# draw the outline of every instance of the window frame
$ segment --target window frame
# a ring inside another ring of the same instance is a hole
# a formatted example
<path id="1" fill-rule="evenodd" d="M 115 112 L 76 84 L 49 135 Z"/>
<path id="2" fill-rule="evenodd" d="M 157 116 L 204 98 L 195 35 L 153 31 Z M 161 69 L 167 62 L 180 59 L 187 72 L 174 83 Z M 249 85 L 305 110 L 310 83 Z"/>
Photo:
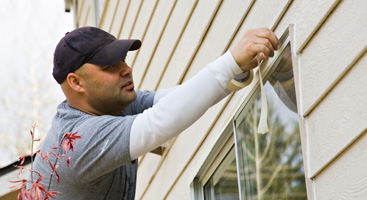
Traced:
<path id="1" fill-rule="evenodd" d="M 191 199 L 200 200 L 204 200 L 204 186 L 209 180 L 215 171 L 225 158 L 232 148 L 234 148 L 234 137 L 231 124 L 228 124 L 224 130 L 222 134 L 215 145 L 214 145 L 213 149 L 205 161 L 203 167 L 199 171 L 197 175 L 191 183 L 190 187 L 191 191 Z"/>

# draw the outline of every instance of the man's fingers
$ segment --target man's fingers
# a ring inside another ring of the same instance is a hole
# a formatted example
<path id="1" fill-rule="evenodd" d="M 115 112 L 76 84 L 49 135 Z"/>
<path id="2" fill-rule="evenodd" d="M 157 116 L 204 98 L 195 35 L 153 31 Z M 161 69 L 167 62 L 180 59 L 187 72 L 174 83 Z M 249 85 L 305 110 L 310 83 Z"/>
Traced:
<path id="1" fill-rule="evenodd" d="M 260 60 L 266 60 L 268 57 L 263 53 L 259 53 Z"/>
<path id="2" fill-rule="evenodd" d="M 253 50 L 255 54 L 255 56 L 259 53 L 263 53 L 265 57 L 265 59 L 266 59 L 273 56 L 274 55 L 274 51 L 272 47 L 270 48 L 269 49 L 266 45 L 260 44 L 254 44 L 253 46 Z"/>
<path id="3" fill-rule="evenodd" d="M 258 66 L 259 62 L 258 64 L 257 57 L 255 56 L 251 61 L 248 66 L 248 70 L 252 69 Z M 267 58 L 264 53 L 259 53 L 260 59 L 261 60 L 266 60 Z"/>
<path id="4" fill-rule="evenodd" d="M 264 38 L 256 38 L 254 42 L 255 44 L 264 45 L 269 49 L 272 50 L 274 50 L 274 48 L 272 44 L 268 39 Z"/>
<path id="5" fill-rule="evenodd" d="M 278 50 L 279 41 L 277 37 L 274 32 L 271 31 L 267 28 L 261 28 L 259 32 L 256 35 L 257 37 L 267 39 L 271 44 L 274 50 Z"/>

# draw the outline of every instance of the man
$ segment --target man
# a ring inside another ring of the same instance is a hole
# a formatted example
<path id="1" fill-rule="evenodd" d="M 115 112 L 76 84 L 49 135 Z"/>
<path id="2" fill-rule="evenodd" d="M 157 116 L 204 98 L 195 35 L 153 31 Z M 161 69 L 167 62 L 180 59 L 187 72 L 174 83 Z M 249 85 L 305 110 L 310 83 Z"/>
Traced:
<path id="1" fill-rule="evenodd" d="M 171 89 L 154 92 L 135 90 L 131 69 L 124 61 L 128 51 L 137 50 L 141 45 L 140 40 L 119 40 L 105 31 L 91 27 L 83 27 L 66 34 L 61 40 L 55 49 L 53 76 L 60 85 L 67 99 L 59 105 L 48 134 L 41 146 L 40 150 L 50 150 L 53 146 L 58 146 L 64 133 L 77 131 L 83 139 L 78 141 L 74 151 L 63 152 L 72 158 L 70 167 L 61 164 L 57 170 L 60 176 L 60 184 L 53 178 L 50 190 L 62 192 L 58 195 L 58 199 L 134 199 L 136 183 L 137 161 L 138 157 L 154 149 L 180 133 L 194 122 L 210 107 L 230 93 L 226 88 L 229 81 L 239 74 L 248 72 L 257 65 L 256 57 L 258 53 L 261 59 L 268 59 L 277 48 L 279 42 L 275 34 L 267 28 L 249 30 L 222 56 L 215 61 L 209 64 L 194 77 L 181 85 Z M 50 168 L 38 155 L 34 164 L 34 168 L 45 176 L 42 183 L 48 186 Z"/>

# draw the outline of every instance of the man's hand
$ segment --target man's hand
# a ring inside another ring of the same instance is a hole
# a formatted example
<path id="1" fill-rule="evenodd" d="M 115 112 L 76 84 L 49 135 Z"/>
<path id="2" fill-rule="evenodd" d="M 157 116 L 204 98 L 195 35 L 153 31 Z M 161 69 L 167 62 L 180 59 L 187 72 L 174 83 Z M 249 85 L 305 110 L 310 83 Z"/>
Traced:
<path id="1" fill-rule="evenodd" d="M 251 29 L 246 31 L 242 36 L 230 49 L 232 56 L 243 71 L 247 71 L 252 69 L 257 66 L 257 61 L 256 56 L 259 52 L 260 60 L 265 60 L 274 55 L 274 50 L 278 50 L 279 41 L 277 37 L 274 32 L 273 32 L 267 28 L 259 28 L 257 29 Z"/>

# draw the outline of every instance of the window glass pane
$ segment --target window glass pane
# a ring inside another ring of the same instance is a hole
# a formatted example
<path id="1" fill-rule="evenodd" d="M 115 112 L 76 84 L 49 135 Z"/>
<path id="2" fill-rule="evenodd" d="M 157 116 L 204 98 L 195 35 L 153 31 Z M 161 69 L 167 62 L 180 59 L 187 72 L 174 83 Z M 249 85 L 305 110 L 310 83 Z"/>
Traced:
<path id="1" fill-rule="evenodd" d="M 239 198 L 238 183 L 236 163 L 234 148 L 233 147 L 226 157 L 218 167 L 215 172 L 209 180 L 204 187 L 204 199 L 209 200 L 238 200 Z"/>
<path id="2" fill-rule="evenodd" d="M 260 93 L 258 93 L 254 102 L 246 112 L 244 118 L 237 122 L 238 126 L 236 130 L 238 162 L 242 199 L 256 200 L 277 199 L 307 199 L 306 192 L 302 153 L 296 102 L 291 61 L 290 49 L 287 47 L 279 62 L 278 66 L 270 76 L 269 81 L 265 84 L 265 88 L 268 100 L 268 123 L 270 132 L 266 134 L 257 134 L 257 128 L 261 110 L 261 104 Z"/>

